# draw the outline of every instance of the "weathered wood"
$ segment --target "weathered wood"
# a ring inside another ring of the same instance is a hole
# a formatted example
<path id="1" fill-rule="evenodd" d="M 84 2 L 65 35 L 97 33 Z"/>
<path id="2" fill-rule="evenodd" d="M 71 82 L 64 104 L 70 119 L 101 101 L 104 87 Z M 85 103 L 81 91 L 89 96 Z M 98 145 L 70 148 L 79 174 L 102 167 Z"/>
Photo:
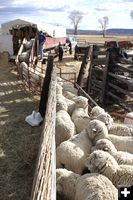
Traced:
<path id="1" fill-rule="evenodd" d="M 47 74 L 51 74 L 51 77 L 49 77 L 49 82 L 50 80 L 49 86 L 48 85 L 44 85 L 45 87 L 49 87 L 45 114 L 44 120 L 40 142 L 40 147 L 39 149 L 35 172 L 33 184 L 31 196 L 30 200 L 56 200 L 56 176 L 55 171 L 56 173 L 55 150 L 55 125 L 56 105 L 56 71 L 55 67 L 49 67 L 52 71 Z M 48 77 L 46 77 L 46 78 L 48 82 Z M 49 64 L 48 67 L 50 66 Z"/>
<path id="2" fill-rule="evenodd" d="M 49 86 L 51 78 L 51 75 L 53 67 L 53 56 L 49 56 L 48 59 L 47 67 L 45 76 L 42 88 L 41 97 L 39 105 L 39 111 L 42 117 L 46 116 L 45 115 L 46 108 L 48 96 Z"/>
<path id="3" fill-rule="evenodd" d="M 104 68 L 103 77 L 102 88 L 100 101 L 103 105 L 104 104 L 106 89 L 107 77 L 108 71 L 109 57 L 109 52 L 107 52 L 106 57 L 105 70 Z"/>
<path id="4" fill-rule="evenodd" d="M 122 99 L 118 97 L 118 96 L 111 92 L 109 92 L 106 94 L 117 100 L 119 105 L 125 108 L 127 111 L 131 112 L 132 110 L 132 108 Z"/>
<path id="5" fill-rule="evenodd" d="M 133 98 L 133 93 L 130 92 L 121 88 L 120 87 L 113 84 L 109 82 L 108 85 L 113 88 L 117 90 L 118 91 L 122 92 L 122 93 L 127 95 Z M 132 90 L 132 92 L 133 92 L 133 91 Z"/>
<path id="6" fill-rule="evenodd" d="M 90 53 L 91 49 L 89 48 L 92 48 L 88 46 L 84 55 L 83 60 L 81 64 L 80 70 L 77 78 L 77 84 L 81 86 L 82 88 L 83 82 L 83 81 L 85 75 L 85 71 L 86 73 L 89 69 L 90 61 L 89 63 L 90 59 Z"/>
<path id="7" fill-rule="evenodd" d="M 106 57 L 104 58 L 98 58 L 93 60 L 93 64 L 96 65 L 105 65 L 106 63 Z"/>
<path id="8" fill-rule="evenodd" d="M 114 74 L 110 72 L 109 71 L 108 75 L 115 78 L 115 79 L 125 83 L 129 86 L 133 87 L 133 79 L 129 79 L 126 77 L 115 74 Z"/>

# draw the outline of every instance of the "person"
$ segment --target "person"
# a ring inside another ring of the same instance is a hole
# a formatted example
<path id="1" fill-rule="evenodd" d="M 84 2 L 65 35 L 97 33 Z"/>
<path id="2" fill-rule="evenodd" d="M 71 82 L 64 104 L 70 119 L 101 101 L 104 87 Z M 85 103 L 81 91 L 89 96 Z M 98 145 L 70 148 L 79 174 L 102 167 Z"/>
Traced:
<path id="1" fill-rule="evenodd" d="M 63 58 L 63 48 L 60 42 L 59 41 L 58 54 L 59 58 L 59 62 L 61 62 Z"/>
<path id="2" fill-rule="evenodd" d="M 44 58 L 43 57 L 43 54 L 44 44 L 46 40 L 45 34 L 41 31 L 40 31 L 38 36 L 39 46 L 39 51 L 40 59 Z"/>
<path id="3" fill-rule="evenodd" d="M 69 53 L 71 56 L 72 52 L 72 47 L 71 40 L 68 45 L 69 47 Z"/>

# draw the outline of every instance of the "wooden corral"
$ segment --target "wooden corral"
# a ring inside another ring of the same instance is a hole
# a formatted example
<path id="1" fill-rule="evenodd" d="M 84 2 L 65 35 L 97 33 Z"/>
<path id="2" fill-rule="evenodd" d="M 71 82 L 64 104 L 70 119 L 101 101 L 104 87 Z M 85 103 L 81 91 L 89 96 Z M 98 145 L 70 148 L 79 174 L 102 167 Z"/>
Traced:
<path id="1" fill-rule="evenodd" d="M 117 60 L 113 65 L 110 64 L 110 60 L 109 58 L 110 54 L 107 50 L 107 48 L 103 45 L 96 44 L 89 47 L 93 48 L 92 49 L 89 54 L 88 52 L 90 52 L 86 50 L 81 66 L 78 77 L 77 82 L 86 92 L 88 94 L 97 102 L 103 106 L 109 103 L 109 104 L 113 104 L 114 103 L 118 104 L 128 111 L 131 111 L 133 107 L 132 101 L 133 95 L 133 69 L 132 71 L 133 66 L 132 57 L 128 62 L 131 64 L 125 64 L 121 61 L 119 64 Z M 116 68 L 114 67 L 117 66 L 117 72 L 112 72 L 112 68 Z M 89 71 L 86 71 L 86 67 L 87 69 Z M 88 76 L 87 78 L 85 77 Z"/>

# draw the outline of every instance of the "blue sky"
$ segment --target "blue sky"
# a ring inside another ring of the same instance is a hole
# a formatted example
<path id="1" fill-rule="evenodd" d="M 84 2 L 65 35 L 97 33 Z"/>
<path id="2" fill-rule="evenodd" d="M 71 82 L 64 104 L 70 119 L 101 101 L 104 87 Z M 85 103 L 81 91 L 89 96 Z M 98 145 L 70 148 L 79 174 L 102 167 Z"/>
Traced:
<path id="1" fill-rule="evenodd" d="M 77 10 L 83 12 L 83 18 L 79 26 L 80 29 L 87 29 L 94 30 L 92 29 L 100 30 L 100 25 L 98 20 L 106 16 L 109 18 L 108 28 L 133 28 L 133 19 L 131 19 L 130 14 L 131 10 L 133 10 L 133 0 L 0 0 L 0 24 L 19 18 L 28 21 L 36 23 L 39 22 L 43 23 L 59 24 L 63 25 L 67 28 L 73 28 L 72 24 L 70 24 L 70 19 L 68 18 L 70 11 Z"/>

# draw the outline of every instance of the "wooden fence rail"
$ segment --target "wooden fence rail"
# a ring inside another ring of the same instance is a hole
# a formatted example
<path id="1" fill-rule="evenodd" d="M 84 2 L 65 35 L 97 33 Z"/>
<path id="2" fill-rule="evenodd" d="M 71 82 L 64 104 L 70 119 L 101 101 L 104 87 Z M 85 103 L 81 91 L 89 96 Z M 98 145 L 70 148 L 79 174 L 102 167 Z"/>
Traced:
<path id="1" fill-rule="evenodd" d="M 31 196 L 30 200 L 56 200 L 56 176 L 55 172 L 56 172 L 55 151 L 55 126 L 56 106 L 56 77 L 55 66 L 51 66 L 51 59 L 53 58 L 49 58 L 48 61 L 47 70 L 48 68 L 49 73 L 45 73 L 50 75 L 45 77 L 47 78 L 45 80 L 44 78 L 44 83 L 43 87 L 42 94 L 46 94 L 45 90 L 48 90 L 48 96 L 46 101 L 45 100 L 46 105 L 46 109 L 42 131 L 40 143 L 40 147 L 39 151 L 38 156 L 35 173 L 32 190 Z M 50 83 L 48 88 L 47 82 L 51 82 Z"/>

